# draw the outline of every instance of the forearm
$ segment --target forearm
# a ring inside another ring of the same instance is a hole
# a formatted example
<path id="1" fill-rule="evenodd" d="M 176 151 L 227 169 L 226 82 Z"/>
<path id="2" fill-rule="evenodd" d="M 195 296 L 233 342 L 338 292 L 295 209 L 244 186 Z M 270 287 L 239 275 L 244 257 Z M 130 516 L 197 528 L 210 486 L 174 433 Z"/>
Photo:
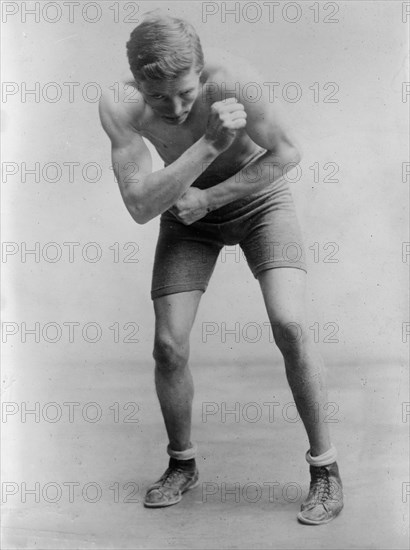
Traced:
<path id="1" fill-rule="evenodd" d="M 300 162 L 300 155 L 296 149 L 290 149 L 279 154 L 268 151 L 254 162 L 248 165 L 247 167 L 226 180 L 216 185 L 205 190 L 207 202 L 210 210 L 214 210 L 248 195 L 259 191 L 269 184 L 282 177 Z"/>
<path id="2" fill-rule="evenodd" d="M 132 215 L 137 222 L 144 223 L 154 218 L 171 207 L 201 174 L 206 168 L 219 154 L 213 146 L 205 138 L 201 138 L 188 149 L 176 160 L 168 166 L 160 170 L 144 176 L 138 183 L 133 194 L 128 201 Z"/>

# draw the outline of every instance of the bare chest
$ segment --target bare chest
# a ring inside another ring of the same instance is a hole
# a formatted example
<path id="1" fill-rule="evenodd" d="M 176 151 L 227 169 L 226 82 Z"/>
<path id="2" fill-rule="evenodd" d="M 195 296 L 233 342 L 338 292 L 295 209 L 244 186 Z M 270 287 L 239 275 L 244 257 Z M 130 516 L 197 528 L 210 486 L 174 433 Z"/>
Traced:
<path id="1" fill-rule="evenodd" d="M 204 135 L 206 127 L 206 122 L 202 123 L 198 122 L 194 125 L 173 127 L 165 124 L 151 124 L 149 128 L 140 130 L 140 134 L 152 143 L 160 156 L 166 164 L 170 164 L 178 158 L 197 141 Z"/>

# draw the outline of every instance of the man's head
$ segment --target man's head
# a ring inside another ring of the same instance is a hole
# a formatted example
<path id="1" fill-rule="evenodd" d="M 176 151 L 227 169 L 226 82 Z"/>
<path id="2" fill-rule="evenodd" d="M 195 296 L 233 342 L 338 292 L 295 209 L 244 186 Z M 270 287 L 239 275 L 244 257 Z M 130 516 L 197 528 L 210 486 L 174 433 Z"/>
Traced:
<path id="1" fill-rule="evenodd" d="M 188 22 L 155 11 L 147 13 L 143 20 L 132 32 L 129 40 L 126 45 L 130 68 L 140 91 L 146 101 L 156 113 L 171 124 L 180 124 L 186 119 L 198 94 L 199 84 L 199 77 L 204 65 L 203 54 L 199 38 L 194 29 Z"/>

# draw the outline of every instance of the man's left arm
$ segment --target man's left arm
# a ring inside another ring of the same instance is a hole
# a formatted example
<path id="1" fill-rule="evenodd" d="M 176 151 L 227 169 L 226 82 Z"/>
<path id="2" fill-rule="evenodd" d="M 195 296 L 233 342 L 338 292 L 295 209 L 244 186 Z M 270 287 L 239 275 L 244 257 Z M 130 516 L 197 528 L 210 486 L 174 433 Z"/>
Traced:
<path id="1" fill-rule="evenodd" d="M 178 216 L 184 223 L 189 224 L 200 219 L 208 213 L 245 196 L 259 191 L 272 182 L 282 177 L 299 163 L 301 159 L 301 154 L 286 124 L 278 106 L 271 95 L 273 91 L 260 76 L 250 69 L 246 67 L 245 79 L 242 75 L 239 90 L 234 78 L 223 83 L 226 90 L 238 89 L 237 100 L 244 106 L 247 116 L 246 128 L 244 130 L 255 143 L 266 150 L 264 154 L 231 177 L 218 184 L 204 190 L 200 190 L 192 187 L 178 201 Z M 257 100 L 251 98 L 245 90 L 249 83 L 255 84 L 260 96 Z M 244 64 L 240 66 L 244 76 Z"/>
<path id="2" fill-rule="evenodd" d="M 245 82 L 242 76 L 240 94 L 237 100 L 243 104 L 247 115 L 246 127 L 244 130 L 255 143 L 266 150 L 266 153 L 238 173 L 218 184 L 205 190 L 207 204 L 210 210 L 214 210 L 245 196 L 260 190 L 270 183 L 284 176 L 286 172 L 295 167 L 301 161 L 301 154 L 284 122 L 278 106 L 274 102 L 274 98 L 269 95 L 274 93 L 267 85 L 263 85 L 264 80 L 258 75 L 248 69 Z M 256 102 L 244 88 L 251 83 L 260 95 Z M 234 83 L 227 83 L 226 89 L 234 89 Z"/>
<path id="3" fill-rule="evenodd" d="M 283 176 L 300 162 L 300 155 L 297 149 L 285 147 L 283 149 L 275 151 L 271 149 L 251 163 L 247 165 L 245 169 L 239 172 L 233 176 L 214 186 L 204 190 L 207 207 L 208 212 L 212 211 L 243 197 L 256 192 L 260 190 L 270 183 L 275 181 Z"/>

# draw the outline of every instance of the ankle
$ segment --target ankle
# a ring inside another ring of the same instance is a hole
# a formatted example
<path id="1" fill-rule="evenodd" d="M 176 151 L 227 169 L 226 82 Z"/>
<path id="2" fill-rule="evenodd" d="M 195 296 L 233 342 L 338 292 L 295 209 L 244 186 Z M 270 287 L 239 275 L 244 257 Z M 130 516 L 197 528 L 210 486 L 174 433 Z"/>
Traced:
<path id="1" fill-rule="evenodd" d="M 195 458 L 190 459 L 186 460 L 179 460 L 172 457 L 170 457 L 169 462 L 169 467 L 174 469 L 176 468 L 185 471 L 194 471 L 196 468 L 196 463 Z"/>

